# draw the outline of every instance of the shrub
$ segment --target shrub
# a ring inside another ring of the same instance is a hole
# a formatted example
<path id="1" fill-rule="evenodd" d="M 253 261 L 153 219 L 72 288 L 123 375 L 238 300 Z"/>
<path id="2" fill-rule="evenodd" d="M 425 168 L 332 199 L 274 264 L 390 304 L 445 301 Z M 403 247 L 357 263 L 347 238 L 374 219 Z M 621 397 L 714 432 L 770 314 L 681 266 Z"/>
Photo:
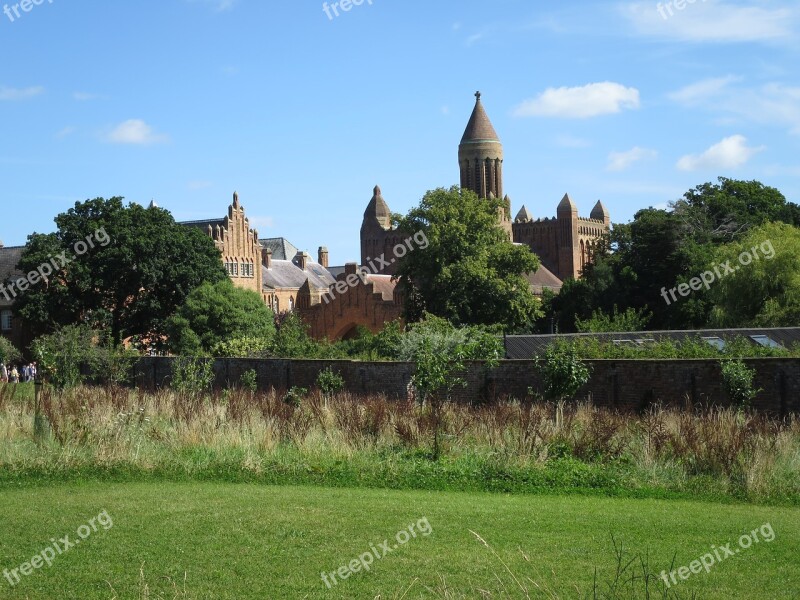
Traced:
<path id="1" fill-rule="evenodd" d="M 283 402 L 288 405 L 299 408 L 303 399 L 308 395 L 308 389 L 296 386 L 292 386 L 286 393 L 283 398 Z"/>
<path id="2" fill-rule="evenodd" d="M 241 374 L 240 379 L 240 384 L 241 388 L 249 391 L 254 394 L 258 389 L 258 382 L 257 373 L 254 369 L 250 369 Z"/>
<path id="3" fill-rule="evenodd" d="M 573 345 L 557 344 L 548 347 L 543 358 L 537 359 L 537 364 L 545 386 L 545 393 L 548 398 L 561 400 L 571 398 L 588 382 L 590 375 L 590 369 L 580 359 L 577 349 Z"/>
<path id="4" fill-rule="evenodd" d="M 340 373 L 334 372 L 332 368 L 329 367 L 319 372 L 317 379 L 317 385 L 322 393 L 326 397 L 330 397 L 343 389 L 345 384 L 344 380 Z"/>
<path id="5" fill-rule="evenodd" d="M 753 383 L 756 371 L 747 367 L 741 360 L 727 360 L 720 363 L 722 374 L 722 380 L 725 391 L 732 403 L 741 409 L 747 408 L 760 390 L 754 388 Z"/>
<path id="6" fill-rule="evenodd" d="M 72 388 L 82 384 L 85 378 L 82 372 L 82 365 L 91 364 L 95 362 L 94 345 L 95 333 L 86 325 L 70 325 L 62 328 L 51 334 L 42 336 L 36 339 L 31 347 L 38 362 L 38 371 L 48 383 L 61 390 Z"/>
<path id="7" fill-rule="evenodd" d="M 11 363 L 17 361 L 21 358 L 21 354 L 17 348 L 7 339 L 1 336 L 0 337 L 0 363 Z"/>
<path id="8" fill-rule="evenodd" d="M 196 357 L 179 357 L 174 360 L 172 367 L 172 374 L 171 387 L 180 393 L 187 394 L 191 396 L 198 396 L 209 391 L 211 388 L 214 380 L 213 361 L 209 359 Z"/>

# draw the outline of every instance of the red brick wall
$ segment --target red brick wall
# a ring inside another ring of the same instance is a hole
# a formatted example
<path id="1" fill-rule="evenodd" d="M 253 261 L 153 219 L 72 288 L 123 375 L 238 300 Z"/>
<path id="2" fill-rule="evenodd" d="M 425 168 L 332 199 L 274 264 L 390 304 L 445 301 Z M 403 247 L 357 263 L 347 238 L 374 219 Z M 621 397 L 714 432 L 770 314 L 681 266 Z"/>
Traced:
<path id="1" fill-rule="evenodd" d="M 582 398 L 589 396 L 595 404 L 626 410 L 639 410 L 656 403 L 683 407 L 727 403 L 721 388 L 721 378 L 718 360 L 597 360 L 588 362 L 592 369 L 591 381 L 577 395 Z M 215 363 L 216 383 L 220 387 L 236 384 L 243 372 L 255 368 L 261 389 L 275 388 L 281 390 L 294 386 L 314 388 L 318 372 L 330 366 L 340 373 L 346 382 L 346 389 L 359 394 L 384 394 L 392 399 L 406 397 L 414 365 L 406 363 L 343 361 L 216 359 Z M 542 386 L 533 361 L 502 361 L 498 367 L 487 371 L 481 363 L 471 363 L 466 374 L 467 388 L 455 388 L 454 399 L 472 403 L 507 398 L 525 398 L 529 387 L 541 392 Z M 757 370 L 756 387 L 762 389 L 754 404 L 756 409 L 781 415 L 791 412 L 800 413 L 800 359 L 752 359 L 745 362 Z M 137 367 L 137 384 L 143 387 L 162 386 L 169 382 L 172 358 L 148 358 L 141 359 Z"/>

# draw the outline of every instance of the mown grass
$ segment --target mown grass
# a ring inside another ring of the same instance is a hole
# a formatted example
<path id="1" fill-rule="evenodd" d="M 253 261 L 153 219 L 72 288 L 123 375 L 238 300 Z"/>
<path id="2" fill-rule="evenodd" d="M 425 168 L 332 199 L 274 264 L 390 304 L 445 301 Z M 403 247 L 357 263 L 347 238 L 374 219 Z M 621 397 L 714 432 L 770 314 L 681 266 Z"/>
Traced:
<path id="1" fill-rule="evenodd" d="M 342 394 L 327 401 L 315 393 L 303 399 L 299 407 L 287 404 L 274 392 L 259 394 L 236 390 L 205 397 L 113 389 L 81 388 L 59 396 L 49 391 L 42 399 L 42 412 L 50 422 L 50 434 L 38 444 L 33 439 L 33 397 L 19 386 L 0 387 L 0 482 L 28 485 L 38 482 L 100 479 L 110 481 L 191 480 L 409 489 L 529 493 L 570 492 L 637 497 L 678 497 L 794 505 L 800 504 L 800 421 L 778 421 L 759 415 L 720 410 L 691 413 L 655 409 L 643 415 L 624 415 L 590 406 L 506 403 L 482 407 L 447 405 L 443 412 L 444 453 L 438 461 L 431 460 L 430 449 L 435 421 L 427 408 L 410 402 L 389 402 L 380 397 L 358 398 Z"/>
<path id="2" fill-rule="evenodd" d="M 70 533 L 105 509 L 113 520 L 113 528 L 98 531 L 13 587 L 0 578 L 0 596 L 11 600 L 70 599 L 312 599 L 613 598 L 792 599 L 800 596 L 800 509 L 713 504 L 700 502 L 439 492 L 259 486 L 196 482 L 192 483 L 72 484 L 13 489 L 6 485 L 0 494 L 4 530 L 0 540 L 0 569 L 15 568 L 58 538 Z M 776 535 L 769 544 L 763 541 L 666 590 L 658 577 L 661 571 L 689 564 L 713 547 L 736 542 L 740 536 L 768 523 Z M 328 590 L 320 575 L 334 571 L 424 517 L 433 533 L 418 536 L 372 564 L 371 571 L 357 573 Z M 617 569 L 632 561 L 617 579 Z M 623 551 L 618 561 L 614 544 Z"/>

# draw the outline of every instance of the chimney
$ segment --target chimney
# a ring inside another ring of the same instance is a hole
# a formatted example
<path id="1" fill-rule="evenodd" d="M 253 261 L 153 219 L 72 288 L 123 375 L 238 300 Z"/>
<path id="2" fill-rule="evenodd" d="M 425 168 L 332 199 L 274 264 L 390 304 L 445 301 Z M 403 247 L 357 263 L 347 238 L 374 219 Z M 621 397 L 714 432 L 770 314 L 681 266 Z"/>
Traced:
<path id="1" fill-rule="evenodd" d="M 309 256 L 306 252 L 302 251 L 298 251 L 296 258 L 296 264 L 300 269 L 304 271 L 307 269 Z"/>
<path id="2" fill-rule="evenodd" d="M 271 268 L 272 256 L 272 251 L 270 248 L 262 249 L 262 263 L 267 269 Z"/>
<path id="3" fill-rule="evenodd" d="M 318 251 L 318 263 L 324 268 L 328 268 L 329 264 L 329 255 L 327 247 L 321 246 Z"/>
<path id="4" fill-rule="evenodd" d="M 354 262 L 350 262 L 352 263 L 346 263 L 345 268 L 345 275 L 357 274 L 358 272 L 358 264 Z"/>

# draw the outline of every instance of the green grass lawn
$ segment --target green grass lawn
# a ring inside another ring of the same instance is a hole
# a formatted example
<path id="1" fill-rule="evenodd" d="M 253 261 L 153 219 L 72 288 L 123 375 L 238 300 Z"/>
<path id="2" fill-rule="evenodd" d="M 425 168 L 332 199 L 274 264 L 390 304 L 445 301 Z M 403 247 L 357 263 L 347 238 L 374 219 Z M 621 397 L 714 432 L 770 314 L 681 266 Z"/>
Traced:
<path id="1" fill-rule="evenodd" d="M 646 500 L 574 496 L 507 496 L 498 494 L 285 487 L 214 483 L 88 483 L 20 487 L 5 485 L 0 490 L 0 569 L 14 569 L 65 535 L 78 540 L 78 528 L 105 510 L 114 522 L 111 528 L 100 527 L 77 545 L 11 587 L 5 578 L 0 579 L 0 599 L 130 599 L 153 598 L 309 599 L 362 598 L 591 598 L 595 569 L 601 592 L 606 593 L 617 566 L 612 536 L 624 549 L 625 561 L 646 554 L 650 573 L 667 569 L 675 558 L 675 568 L 688 565 L 714 547 L 730 543 L 735 550 L 740 536 L 769 522 L 775 535 L 772 542 L 761 541 L 670 589 L 682 598 L 723 599 L 800 598 L 800 509 L 653 499 Z M 321 572 L 332 572 L 376 546 L 386 539 L 394 546 L 396 533 L 425 517 L 430 525 L 430 535 L 421 533 L 362 571 L 328 589 L 321 579 Z M 639 580 L 636 595 L 625 589 L 618 598 L 644 598 L 644 586 Z M 469 531 L 477 532 L 491 547 L 487 547 Z M 639 559 L 629 569 L 640 574 Z M 653 580 L 652 590 L 663 587 Z"/>

